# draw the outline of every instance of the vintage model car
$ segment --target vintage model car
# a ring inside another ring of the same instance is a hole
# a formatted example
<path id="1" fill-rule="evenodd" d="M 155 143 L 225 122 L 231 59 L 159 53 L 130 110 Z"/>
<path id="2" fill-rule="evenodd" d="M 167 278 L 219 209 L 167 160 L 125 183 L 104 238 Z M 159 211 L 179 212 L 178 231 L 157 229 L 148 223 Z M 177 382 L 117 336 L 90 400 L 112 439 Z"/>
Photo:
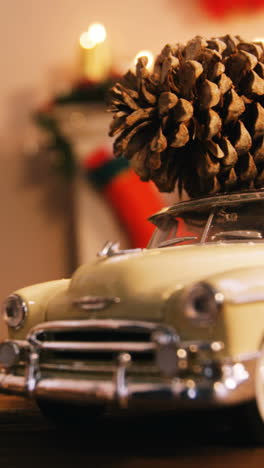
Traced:
<path id="1" fill-rule="evenodd" d="M 207 197 L 180 203 L 162 210 L 150 219 L 157 227 L 147 249 L 120 250 L 117 243 L 107 243 L 92 264 L 79 267 L 71 279 L 58 280 L 23 288 L 8 297 L 2 310 L 8 327 L 9 338 L 0 345 L 1 372 L 0 377 L 0 391 L 28 395 L 47 408 L 66 404 L 70 406 L 79 405 L 98 410 L 125 408 L 164 408 L 169 409 L 235 405 L 241 404 L 250 409 L 246 414 L 258 437 L 264 439 L 264 190 L 255 190 Z"/>

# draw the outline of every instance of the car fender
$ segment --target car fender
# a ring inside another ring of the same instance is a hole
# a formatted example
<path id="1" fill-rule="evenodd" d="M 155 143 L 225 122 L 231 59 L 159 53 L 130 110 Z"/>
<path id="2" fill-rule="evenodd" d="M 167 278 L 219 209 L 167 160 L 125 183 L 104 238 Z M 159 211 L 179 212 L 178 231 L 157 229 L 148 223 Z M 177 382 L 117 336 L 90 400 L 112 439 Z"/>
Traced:
<path id="1" fill-rule="evenodd" d="M 216 291 L 222 295 L 224 305 L 222 314 L 225 325 L 231 355 L 241 359 L 248 358 L 256 354 L 260 348 L 264 333 L 264 267 L 254 267 L 250 268 L 243 268 L 230 270 L 223 273 L 212 276 L 207 281 Z"/>
<path id="2" fill-rule="evenodd" d="M 22 327 L 16 330 L 8 327 L 8 337 L 11 339 L 25 339 L 30 329 L 37 324 L 46 321 L 46 312 L 49 301 L 60 291 L 68 289 L 70 279 L 61 279 L 32 285 L 15 291 L 14 294 L 20 295 L 25 303 L 27 312 Z"/>

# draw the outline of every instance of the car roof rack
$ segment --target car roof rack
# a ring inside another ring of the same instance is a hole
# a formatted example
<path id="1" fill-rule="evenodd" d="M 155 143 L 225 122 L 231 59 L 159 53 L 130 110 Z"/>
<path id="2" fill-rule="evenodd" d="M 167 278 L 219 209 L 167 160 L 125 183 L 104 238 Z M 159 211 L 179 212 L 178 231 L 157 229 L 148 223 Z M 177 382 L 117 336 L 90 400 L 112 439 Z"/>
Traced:
<path id="1" fill-rule="evenodd" d="M 183 212 L 199 210 L 225 205 L 227 206 L 231 205 L 235 205 L 242 202 L 252 202 L 258 200 L 264 200 L 264 189 L 259 189 L 257 190 L 250 190 L 239 192 L 226 193 L 203 197 L 180 202 L 164 208 L 149 218 L 150 222 L 157 226 L 164 222 L 164 218 L 168 217 L 177 216 Z"/>

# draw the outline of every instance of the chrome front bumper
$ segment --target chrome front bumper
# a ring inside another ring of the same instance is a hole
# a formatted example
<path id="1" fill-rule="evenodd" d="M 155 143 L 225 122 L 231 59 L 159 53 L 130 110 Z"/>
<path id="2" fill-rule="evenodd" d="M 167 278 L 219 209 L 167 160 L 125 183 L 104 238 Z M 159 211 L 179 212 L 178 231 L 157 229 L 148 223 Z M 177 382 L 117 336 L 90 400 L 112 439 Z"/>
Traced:
<path id="1" fill-rule="evenodd" d="M 39 325 L 32 330 L 25 341 L 8 341 L 1 344 L 0 355 L 4 345 L 10 346 L 14 351 L 14 362 L 0 374 L 0 392 L 23 395 L 39 399 L 40 398 L 85 404 L 92 403 L 100 403 L 123 408 L 133 408 L 138 406 L 160 408 L 174 408 L 202 406 L 232 405 L 255 398 L 254 379 L 256 355 L 247 360 L 233 361 L 219 358 L 219 354 L 224 345 L 218 342 L 182 342 L 173 330 L 168 327 L 153 323 L 137 321 L 109 320 L 86 320 L 84 321 L 69 321 L 49 322 Z M 59 367 L 51 372 L 43 372 L 40 361 L 42 353 L 48 351 L 80 353 L 103 352 L 109 351 L 117 353 L 117 361 L 108 374 L 96 373 L 96 367 L 91 375 L 87 372 L 81 375 L 73 369 L 64 376 Z M 127 342 L 77 342 L 42 340 L 40 338 L 43 333 L 63 331 L 78 330 L 84 331 L 97 330 L 148 332 L 151 338 L 146 342 L 135 341 Z M 133 367 L 133 357 L 146 352 L 153 353 L 153 364 L 155 372 L 135 376 L 132 371 Z M 19 375 L 17 370 L 21 353 L 26 356 L 24 373 Z"/>

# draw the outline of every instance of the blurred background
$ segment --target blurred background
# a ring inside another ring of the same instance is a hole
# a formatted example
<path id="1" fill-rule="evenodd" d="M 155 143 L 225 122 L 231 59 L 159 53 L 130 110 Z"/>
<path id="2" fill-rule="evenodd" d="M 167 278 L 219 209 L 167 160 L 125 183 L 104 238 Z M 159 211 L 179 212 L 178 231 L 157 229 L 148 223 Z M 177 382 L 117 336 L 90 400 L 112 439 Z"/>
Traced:
<path id="1" fill-rule="evenodd" d="M 162 197 L 151 187 L 144 188 L 135 180 L 127 167 L 115 168 L 110 181 L 105 179 L 105 172 L 96 170 L 100 166 L 111 168 L 111 143 L 106 135 L 110 116 L 105 112 L 104 102 L 105 88 L 120 74 L 133 65 L 134 56 L 141 50 L 146 49 L 156 55 L 167 42 L 186 41 L 198 34 L 206 37 L 237 33 L 247 39 L 262 38 L 263 34 L 264 14 L 263 1 L 187 0 L 96 0 L 0 0 L 0 55 L 1 59 L 0 114 L 0 200 L 1 232 L 0 255 L 1 267 L 0 300 L 17 288 L 30 284 L 71 275 L 77 264 L 91 260 L 106 239 L 120 240 L 123 247 L 138 246 L 146 241 L 144 236 L 135 234 L 135 223 L 138 230 L 147 232 L 141 218 L 150 210 L 176 200 L 176 196 Z M 89 43 L 88 27 L 95 22 L 103 23 L 106 31 L 98 42 Z M 142 210 L 132 226 L 136 192 Z"/>

